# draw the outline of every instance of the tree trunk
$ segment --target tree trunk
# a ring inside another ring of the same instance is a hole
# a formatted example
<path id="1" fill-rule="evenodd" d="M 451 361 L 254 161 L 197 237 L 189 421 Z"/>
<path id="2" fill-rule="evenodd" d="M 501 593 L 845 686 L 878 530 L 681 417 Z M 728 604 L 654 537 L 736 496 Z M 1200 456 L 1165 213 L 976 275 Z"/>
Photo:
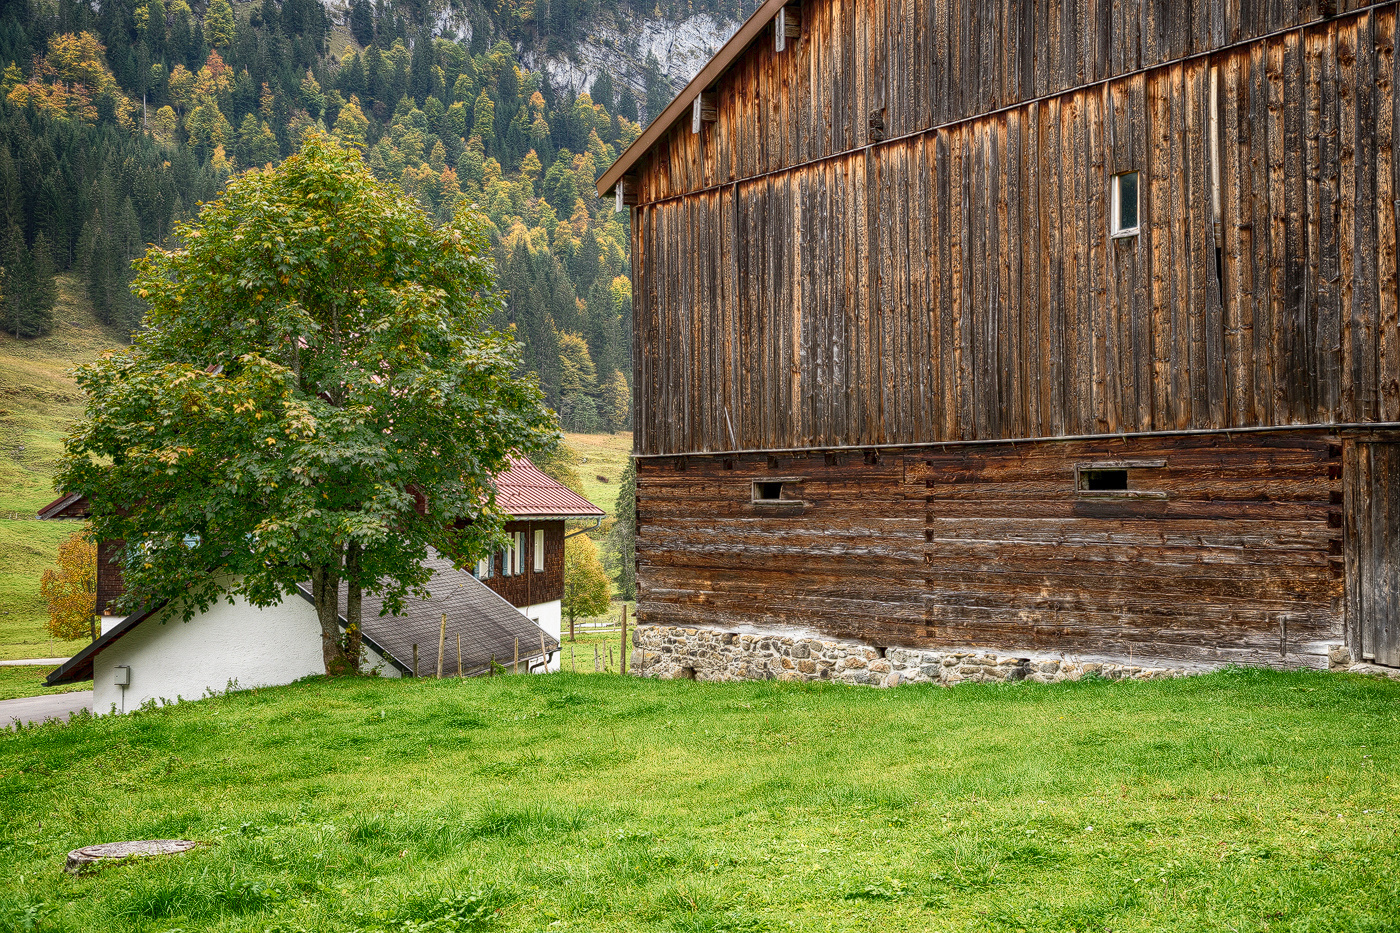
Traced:
<path id="1" fill-rule="evenodd" d="M 313 599 L 321 630 L 324 662 L 327 674 L 337 673 L 340 665 L 339 586 L 338 569 L 323 565 L 311 568 Z"/>
<path id="2" fill-rule="evenodd" d="M 344 644 L 343 662 L 347 668 L 346 673 L 358 673 L 360 669 L 362 638 L 362 591 L 359 579 L 361 547 L 352 542 L 347 548 L 346 561 L 347 594 L 346 613 L 347 629 Z"/>

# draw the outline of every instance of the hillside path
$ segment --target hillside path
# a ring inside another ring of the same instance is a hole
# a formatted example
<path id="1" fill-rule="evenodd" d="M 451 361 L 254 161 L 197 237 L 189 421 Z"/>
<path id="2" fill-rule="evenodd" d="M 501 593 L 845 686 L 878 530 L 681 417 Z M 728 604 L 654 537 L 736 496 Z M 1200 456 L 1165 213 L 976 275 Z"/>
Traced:
<path id="1" fill-rule="evenodd" d="M 26 724 L 54 719 L 66 720 L 74 713 L 81 709 L 92 710 L 93 691 L 80 691 L 71 693 L 23 698 L 0 701 L 0 727 L 8 726 L 16 720 Z"/>

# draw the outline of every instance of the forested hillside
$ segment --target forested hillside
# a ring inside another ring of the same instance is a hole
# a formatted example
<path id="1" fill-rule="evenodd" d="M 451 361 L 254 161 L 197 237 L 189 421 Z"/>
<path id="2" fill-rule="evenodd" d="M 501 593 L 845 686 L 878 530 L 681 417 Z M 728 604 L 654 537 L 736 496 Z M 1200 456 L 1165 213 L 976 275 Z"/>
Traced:
<path id="1" fill-rule="evenodd" d="M 628 219 L 595 196 L 594 181 L 699 64 L 709 44 L 718 47 L 744 10 L 742 0 L 669 0 L 636 14 L 624 0 L 502 0 L 476 4 L 443 0 L 352 0 L 323 5 L 317 0 L 96 0 L 6 0 L 0 23 L 0 328 L 25 339 L 51 330 L 55 274 L 71 269 L 85 285 L 96 314 L 120 338 L 139 325 L 143 308 L 128 289 L 131 261 L 151 243 L 169 243 L 175 225 L 216 194 L 231 174 L 281 159 L 311 131 L 328 132 L 361 149 L 376 175 L 398 182 L 440 220 L 474 202 L 492 219 L 504 306 L 498 326 L 513 326 L 552 406 L 570 431 L 616 430 L 628 427 L 631 305 Z M 597 65 L 603 49 L 617 67 Z"/>

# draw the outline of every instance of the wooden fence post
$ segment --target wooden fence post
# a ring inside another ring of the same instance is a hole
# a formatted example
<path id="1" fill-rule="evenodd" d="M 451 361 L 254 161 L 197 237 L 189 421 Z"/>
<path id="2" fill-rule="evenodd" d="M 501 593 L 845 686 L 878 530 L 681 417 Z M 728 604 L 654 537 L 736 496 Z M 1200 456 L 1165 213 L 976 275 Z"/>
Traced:
<path id="1" fill-rule="evenodd" d="M 622 607 L 621 624 L 620 669 L 621 674 L 625 675 L 627 671 L 627 604 L 624 600 Z"/>
<path id="2" fill-rule="evenodd" d="M 601 673 L 601 666 L 599 646 L 595 643 L 595 673 Z"/>
<path id="3" fill-rule="evenodd" d="M 437 679 L 442 679 L 445 645 L 445 634 L 447 619 L 447 613 L 442 613 L 441 618 L 440 627 L 439 646 L 436 669 L 436 675 Z"/>

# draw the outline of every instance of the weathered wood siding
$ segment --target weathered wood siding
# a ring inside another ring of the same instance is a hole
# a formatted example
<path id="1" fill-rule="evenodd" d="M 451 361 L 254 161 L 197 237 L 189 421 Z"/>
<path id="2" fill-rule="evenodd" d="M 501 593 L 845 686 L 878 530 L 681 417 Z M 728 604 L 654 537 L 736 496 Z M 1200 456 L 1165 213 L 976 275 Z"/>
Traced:
<path id="1" fill-rule="evenodd" d="M 1131 4 L 1003 2 L 999 7 L 894 1 L 818 3 L 797 50 L 777 56 L 760 42 L 720 81 L 718 121 L 698 136 L 674 132 L 645 161 L 634 220 L 636 451 L 647 454 L 1400 420 L 1400 332 L 1397 328 L 1395 5 L 1363 10 L 1185 61 L 1174 58 L 1317 18 L 1315 6 L 1173 2 Z M 1140 171 L 1142 233 L 1129 239 L 1109 239 L 1109 179 L 1121 171 Z M 886 123 L 892 140 L 865 148 L 871 75 L 887 74 Z M 1211 180 L 1219 174 L 1221 210 L 1216 217 Z"/>
<path id="2" fill-rule="evenodd" d="M 1362 438 L 1346 445 L 1344 471 L 1346 494 L 1347 636 L 1354 658 L 1400 668 L 1400 445 L 1393 436 L 1381 441 Z"/>
<path id="3" fill-rule="evenodd" d="M 1342 639 L 1341 444 L 1332 437 L 1302 431 L 1274 434 L 973 445 L 770 456 L 752 454 L 641 459 L 638 468 L 639 622 L 730 629 L 747 626 L 799 628 L 880 645 L 1046 650 L 1206 662 L 1326 667 L 1326 643 Z M 1075 466 L 1127 461 L 1134 497 L 1088 497 L 1075 490 Z M 776 476 L 800 481 L 783 492 L 803 505 L 751 504 L 752 481 Z"/>
<path id="4" fill-rule="evenodd" d="M 1255 0 L 976 0 L 960 4 L 922 0 L 801 0 L 802 37 L 775 53 L 772 31 L 767 29 L 713 86 L 717 119 L 700 135 L 693 134 L 690 119 L 679 121 L 651 150 L 638 192 L 646 202 L 780 170 L 867 146 L 872 118 L 883 119 L 883 137 L 892 139 L 1178 61 L 1234 48 L 1294 27 L 1325 24 L 1323 18 L 1373 8 L 1360 0 L 1286 2 Z"/>

